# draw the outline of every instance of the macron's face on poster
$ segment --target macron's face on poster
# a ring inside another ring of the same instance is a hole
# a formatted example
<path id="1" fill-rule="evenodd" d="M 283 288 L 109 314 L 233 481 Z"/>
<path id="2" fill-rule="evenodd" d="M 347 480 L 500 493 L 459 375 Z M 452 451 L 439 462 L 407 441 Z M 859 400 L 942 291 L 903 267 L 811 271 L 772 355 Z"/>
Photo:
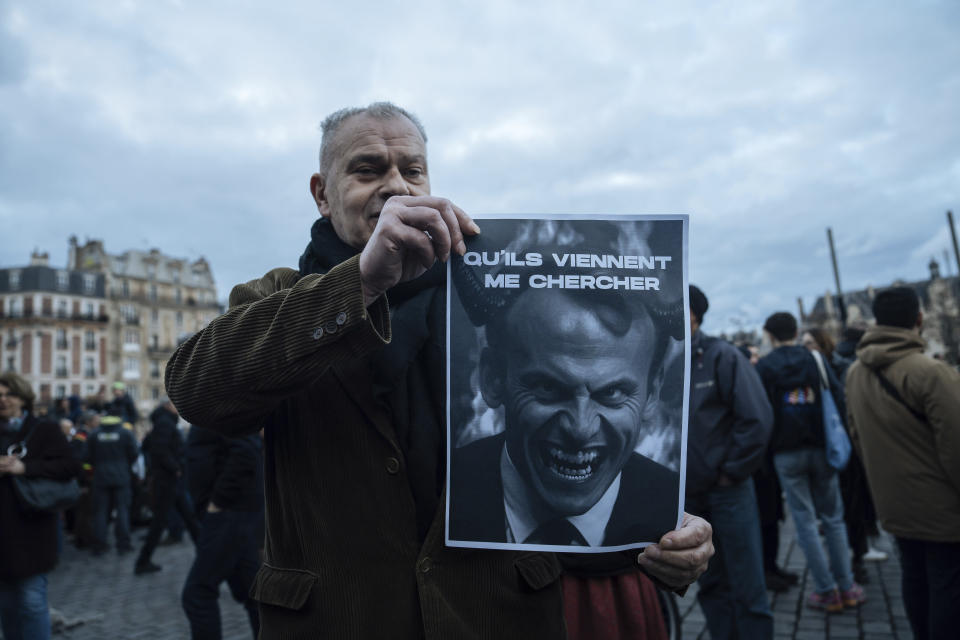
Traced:
<path id="1" fill-rule="evenodd" d="M 481 368 L 481 383 L 485 399 L 492 405 L 504 404 L 506 441 L 511 460 L 537 496 L 559 517 L 583 514 L 598 502 L 635 450 L 648 404 L 648 377 L 656 338 L 653 324 L 647 314 L 590 304 L 582 306 L 563 293 L 529 289 L 516 301 L 507 318 L 508 335 L 500 349 L 489 348 Z"/>

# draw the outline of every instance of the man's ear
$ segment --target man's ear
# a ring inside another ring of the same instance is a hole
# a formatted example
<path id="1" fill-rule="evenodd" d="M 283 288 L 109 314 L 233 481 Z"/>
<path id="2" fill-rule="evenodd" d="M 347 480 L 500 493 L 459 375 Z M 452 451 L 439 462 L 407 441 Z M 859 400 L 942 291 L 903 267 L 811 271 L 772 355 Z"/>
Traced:
<path id="1" fill-rule="evenodd" d="M 643 415 L 645 420 L 649 420 L 655 417 L 661 403 L 661 394 L 665 376 L 665 363 L 662 363 L 648 384 L 648 394 L 643 409 Z"/>
<path id="2" fill-rule="evenodd" d="M 329 205 L 325 191 L 327 181 L 324 176 L 318 173 L 314 173 L 310 179 L 310 189 L 311 195 L 315 201 L 321 216 L 330 218 L 330 213 Z"/>
<path id="3" fill-rule="evenodd" d="M 497 359 L 491 349 L 487 347 L 481 353 L 479 371 L 479 383 L 481 394 L 488 406 L 495 409 L 503 403 L 505 384 L 505 362 Z"/>

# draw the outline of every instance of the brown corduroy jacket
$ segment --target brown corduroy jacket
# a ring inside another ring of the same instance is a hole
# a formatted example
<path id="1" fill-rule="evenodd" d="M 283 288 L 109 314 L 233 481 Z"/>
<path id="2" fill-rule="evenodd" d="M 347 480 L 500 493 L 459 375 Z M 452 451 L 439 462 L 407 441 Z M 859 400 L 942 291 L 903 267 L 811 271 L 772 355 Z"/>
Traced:
<path id="1" fill-rule="evenodd" d="M 454 549 L 443 546 L 443 499 L 424 542 L 419 539 L 405 461 L 388 415 L 374 402 L 366 356 L 386 344 L 391 336 L 389 311 L 384 297 L 364 309 L 357 256 L 320 275 L 301 276 L 294 270 L 278 269 L 231 292 L 231 309 L 181 346 L 173 355 L 166 369 L 166 389 L 185 419 L 229 435 L 249 433 L 265 427 L 265 475 L 266 527 L 265 560 L 251 592 L 261 604 L 261 638 L 408 639 L 565 639 L 559 579 L 561 566 L 555 554 Z"/>

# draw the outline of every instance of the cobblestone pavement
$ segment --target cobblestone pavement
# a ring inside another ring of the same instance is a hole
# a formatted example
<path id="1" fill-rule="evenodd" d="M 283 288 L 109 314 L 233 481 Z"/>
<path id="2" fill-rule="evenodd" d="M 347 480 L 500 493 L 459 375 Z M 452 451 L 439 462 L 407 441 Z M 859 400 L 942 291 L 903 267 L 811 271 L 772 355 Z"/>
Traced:
<path id="1" fill-rule="evenodd" d="M 184 542 L 178 545 L 158 547 L 153 560 L 164 567 L 162 572 L 143 576 L 133 576 L 134 553 L 120 557 L 113 553 L 95 558 L 67 543 L 60 566 L 49 575 L 49 602 L 72 626 L 59 632 L 56 637 L 74 640 L 178 640 L 189 637 L 188 625 L 179 603 L 180 592 L 193 557 L 192 543 Z M 889 553 L 889 560 L 868 564 L 870 582 L 864 585 L 868 600 L 860 609 L 831 615 L 805 607 L 805 598 L 811 588 L 803 556 L 796 544 L 793 528 L 788 522 L 781 532 L 780 564 L 802 576 L 799 585 L 782 594 L 770 594 L 777 640 L 861 639 L 865 640 L 908 639 L 912 637 L 900 597 L 900 567 L 889 536 L 874 541 L 874 546 Z M 225 640 L 249 640 L 252 636 L 243 607 L 233 601 L 224 585 L 221 590 L 220 604 Z M 695 584 L 679 603 L 683 624 L 683 639 L 710 639 L 697 601 Z M 134 534 L 138 543 L 144 532 L 141 528 Z"/>
<path id="2" fill-rule="evenodd" d="M 892 537 L 883 534 L 872 542 L 874 547 L 887 553 L 888 559 L 881 562 L 868 562 L 869 582 L 863 586 L 868 600 L 860 607 L 837 614 L 830 614 L 806 607 L 805 601 L 812 589 L 812 582 L 802 552 L 797 544 L 792 524 L 789 520 L 781 529 L 779 565 L 800 576 L 799 584 L 780 594 L 770 593 L 771 608 L 774 616 L 776 640 L 813 640 L 842 639 L 881 640 L 893 639 L 908 640 L 913 639 L 901 597 L 900 566 Z M 708 640 L 711 636 L 705 628 L 705 619 L 696 600 L 695 584 L 679 602 L 684 639 Z"/>
<path id="3" fill-rule="evenodd" d="M 176 545 L 157 547 L 152 560 L 164 568 L 161 572 L 139 576 L 132 574 L 136 553 L 119 556 L 112 552 L 100 557 L 92 557 L 89 552 L 78 550 L 67 541 L 60 564 L 49 576 L 48 594 L 50 606 L 61 614 L 70 628 L 62 630 L 53 637 L 74 640 L 182 640 L 190 637 L 189 625 L 180 605 L 180 593 L 194 556 L 194 547 L 186 535 L 185 541 Z M 252 634 L 244 608 L 234 601 L 224 584 L 219 595 L 224 640 L 251 640 Z M 134 543 L 138 551 L 145 529 L 137 529 L 134 533 Z"/>

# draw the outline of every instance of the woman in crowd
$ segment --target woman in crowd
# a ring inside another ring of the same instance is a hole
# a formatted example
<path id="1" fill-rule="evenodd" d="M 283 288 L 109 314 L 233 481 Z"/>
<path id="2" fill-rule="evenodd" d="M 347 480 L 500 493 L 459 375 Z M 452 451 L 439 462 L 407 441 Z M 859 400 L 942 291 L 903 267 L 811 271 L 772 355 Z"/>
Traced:
<path id="1" fill-rule="evenodd" d="M 869 548 L 869 537 L 878 535 L 876 513 L 867 482 L 864 468 L 859 456 L 854 449 L 847 466 L 839 475 L 841 493 L 844 504 L 844 517 L 852 552 L 853 569 L 855 581 L 861 584 L 869 582 L 869 576 L 864 564 L 865 557 L 874 560 L 886 559 L 886 554 Z M 834 370 L 839 380 L 843 384 L 846 370 L 853 361 L 836 354 L 834 340 L 820 327 L 811 327 L 802 334 L 802 342 L 808 349 L 818 351 L 823 354 L 825 360 Z"/>
<path id="2" fill-rule="evenodd" d="M 42 420 L 32 415 L 35 396 L 28 382 L 14 373 L 0 374 L 0 524 L 0 624 L 5 640 L 47 640 L 50 636 L 50 622 L 47 598 L 47 573 L 54 567 L 57 557 L 57 525 L 59 514 L 30 511 L 18 502 L 13 480 L 14 476 L 43 477 L 66 481 L 76 474 L 78 466 L 72 457 L 68 443 L 56 421 Z"/>

